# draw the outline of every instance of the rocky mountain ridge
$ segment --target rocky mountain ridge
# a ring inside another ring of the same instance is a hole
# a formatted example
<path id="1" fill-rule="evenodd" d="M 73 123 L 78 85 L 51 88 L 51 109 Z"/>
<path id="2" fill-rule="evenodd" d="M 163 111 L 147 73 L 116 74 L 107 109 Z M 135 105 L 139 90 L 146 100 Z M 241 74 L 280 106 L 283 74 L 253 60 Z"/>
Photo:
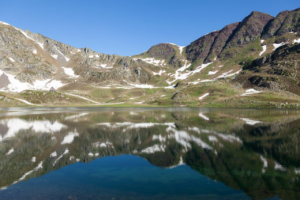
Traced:
<path id="1" fill-rule="evenodd" d="M 158 93 L 165 93 L 172 101 L 174 94 L 178 94 L 180 102 L 184 98 L 190 101 L 198 101 L 189 97 L 194 94 L 181 95 L 180 93 L 189 93 L 189 90 L 194 90 L 223 79 L 231 79 L 247 69 L 246 67 L 255 60 L 270 55 L 278 48 L 286 44 L 293 45 L 300 43 L 300 8 L 292 11 L 284 11 L 273 17 L 267 14 L 254 11 L 240 22 L 233 23 L 220 30 L 209 33 L 192 42 L 188 46 L 184 47 L 169 43 L 164 43 L 153 46 L 146 52 L 129 57 L 99 53 L 87 48 L 78 49 L 51 39 L 41 35 L 22 30 L 3 22 L 0 23 L 0 91 L 4 92 L 4 96 L 12 94 L 18 97 L 20 92 L 25 92 L 29 90 L 41 90 L 48 91 L 52 88 L 66 94 L 67 93 L 79 94 L 79 96 L 89 96 L 91 101 L 120 103 L 117 99 L 135 98 L 132 93 L 137 93 L 147 101 L 140 101 L 148 104 L 154 101 L 164 104 Z M 243 87 L 234 92 L 240 93 L 250 85 L 239 82 Z M 148 88 L 153 90 L 156 95 L 149 98 Z M 259 89 L 262 85 L 253 85 Z M 122 91 L 116 96 L 117 90 Z M 293 59 L 298 59 L 297 53 Z M 238 81 L 233 81 L 235 85 Z"/>

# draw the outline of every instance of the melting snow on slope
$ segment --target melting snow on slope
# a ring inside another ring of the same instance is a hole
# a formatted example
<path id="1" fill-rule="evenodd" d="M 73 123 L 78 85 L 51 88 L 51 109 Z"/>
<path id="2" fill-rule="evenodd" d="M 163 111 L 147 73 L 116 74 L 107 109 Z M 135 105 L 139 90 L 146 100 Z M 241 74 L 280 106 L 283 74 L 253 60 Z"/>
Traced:
<path id="1" fill-rule="evenodd" d="M 94 103 L 96 104 L 100 104 L 100 103 L 92 100 L 78 95 L 67 93 L 66 94 L 68 95 L 80 98 Z"/>
<path id="2" fill-rule="evenodd" d="M 293 42 L 293 44 L 298 43 L 300 43 L 300 37 L 299 39 L 295 39 Z"/>
<path id="3" fill-rule="evenodd" d="M 260 156 L 260 158 L 263 163 L 262 173 L 265 173 L 265 169 L 267 168 L 268 164 L 267 160 L 262 156 Z"/>
<path id="4" fill-rule="evenodd" d="M 260 123 L 262 122 L 260 121 L 253 120 L 246 118 L 241 118 L 246 124 L 253 125 Z"/>
<path id="5" fill-rule="evenodd" d="M 56 89 L 57 89 L 60 87 L 64 86 L 61 81 L 48 79 L 40 81 L 41 80 L 36 80 L 32 85 L 26 82 L 24 83 L 21 82 L 17 79 L 16 79 L 14 75 L 8 74 L 0 70 L 0 77 L 3 73 L 4 74 L 7 76 L 10 83 L 4 88 L 1 88 L 0 91 L 20 92 L 21 92 L 25 90 L 48 90 L 52 87 Z"/>
<path id="6" fill-rule="evenodd" d="M 135 60 L 141 60 L 149 64 L 152 64 L 158 66 L 162 66 L 167 64 L 163 63 L 166 61 L 164 60 L 157 60 L 154 58 L 132 58 Z"/>
<path id="7" fill-rule="evenodd" d="M 264 51 L 260 52 L 259 56 L 263 55 L 266 51 L 267 49 L 267 45 L 263 45 L 265 46 L 262 46 L 263 50 Z"/>
<path id="8" fill-rule="evenodd" d="M 15 60 L 13 58 L 9 57 L 8 57 L 11 62 L 15 62 Z"/>
<path id="9" fill-rule="evenodd" d="M 14 148 L 11 148 L 7 153 L 6 155 L 9 155 L 13 153 L 14 152 Z"/>
<path id="10" fill-rule="evenodd" d="M 39 45 L 43 50 L 44 48 L 43 44 L 37 41 L 30 37 L 22 30 L 13 26 L 12 27 L 19 31 L 27 38 L 33 41 Z M 10 24 L 3 22 L 0 21 L 0 24 L 12 26 Z"/>
<path id="11" fill-rule="evenodd" d="M 64 73 L 73 78 L 78 78 L 79 76 L 80 75 L 76 75 L 73 69 L 71 68 L 62 67 L 62 68 L 64 71 Z"/>
<path id="12" fill-rule="evenodd" d="M 275 170 L 286 171 L 286 168 L 282 166 L 282 165 L 275 161 L 275 165 L 274 168 Z"/>
<path id="13" fill-rule="evenodd" d="M 245 96 L 253 94 L 261 93 L 261 92 L 254 89 L 247 89 L 245 94 L 244 92 L 241 96 Z"/>
<path id="14" fill-rule="evenodd" d="M 209 141 L 213 142 L 217 142 L 219 140 L 214 136 L 210 136 L 212 135 L 208 136 Z"/>
<path id="15" fill-rule="evenodd" d="M 56 59 L 58 58 L 58 55 L 51 54 L 52 57 Z"/>
<path id="16" fill-rule="evenodd" d="M 54 152 L 50 154 L 50 158 L 53 157 L 57 157 L 57 152 L 55 150 Z"/>
<path id="17" fill-rule="evenodd" d="M 217 73 L 218 71 L 219 70 L 215 71 L 210 71 L 209 70 L 208 75 L 213 75 Z"/>
<path id="18" fill-rule="evenodd" d="M 154 72 L 153 71 L 153 75 L 157 75 L 161 76 L 163 72 L 164 73 L 167 71 L 163 70 L 160 70 L 158 73 Z"/>
<path id="19" fill-rule="evenodd" d="M 199 97 L 199 100 L 201 100 L 207 96 L 209 95 L 209 93 L 205 93 L 205 94 Z"/>
<path id="20" fill-rule="evenodd" d="M 73 142 L 74 138 L 79 136 L 78 131 L 77 133 L 76 128 L 74 132 L 69 132 L 68 135 L 66 135 L 61 143 L 62 145 L 65 144 L 71 144 Z"/>
<path id="21" fill-rule="evenodd" d="M 199 117 L 203 118 L 204 120 L 209 121 L 209 118 L 204 115 L 203 113 L 199 113 Z"/>
<path id="22" fill-rule="evenodd" d="M 36 157 L 32 157 L 31 161 L 34 162 L 36 162 Z"/>
<path id="23" fill-rule="evenodd" d="M 274 45 L 273 43 L 274 49 L 272 50 L 275 50 L 280 47 L 284 45 L 286 43 L 283 42 L 279 44 L 274 43 Z"/>
<path id="24" fill-rule="evenodd" d="M 143 153 L 152 154 L 156 152 L 165 152 L 165 145 L 156 145 L 158 144 L 155 145 L 151 147 L 149 147 L 141 151 Z"/>
<path id="25" fill-rule="evenodd" d="M 153 135 L 152 140 L 159 140 L 161 142 L 165 142 L 166 141 L 166 137 L 164 137 L 160 135 Z"/>
<path id="26" fill-rule="evenodd" d="M 169 85 L 176 81 L 177 80 L 182 80 L 186 79 L 190 76 L 194 74 L 199 72 L 210 64 L 212 63 L 204 64 L 203 64 L 195 69 L 194 71 L 186 72 L 188 73 L 183 73 L 185 70 L 191 66 L 191 64 L 187 64 L 187 61 L 185 61 L 185 65 L 177 70 L 176 69 L 175 74 L 170 75 L 175 78 L 174 79 L 173 81 L 166 81 Z"/>
<path id="27" fill-rule="evenodd" d="M 55 48 L 59 54 L 60 54 L 64 57 L 67 62 L 69 61 L 69 58 L 64 55 L 60 50 L 59 51 L 55 45 Z"/>
<path id="28" fill-rule="evenodd" d="M 14 184 L 23 180 L 29 175 L 33 172 L 38 170 L 44 167 L 42 167 L 43 162 L 41 161 L 38 165 L 37 167 L 30 171 L 29 171 L 22 176 L 19 180 L 14 182 L 13 184 Z"/>
<path id="29" fill-rule="evenodd" d="M 33 53 L 36 54 L 37 54 L 37 50 L 33 50 Z"/>
<path id="30" fill-rule="evenodd" d="M 20 101 L 29 105 L 36 105 L 34 104 L 33 104 L 25 100 L 16 98 L 16 100 Z"/>
<path id="31" fill-rule="evenodd" d="M 55 166 L 55 165 L 64 155 L 69 153 L 69 150 L 67 149 L 66 148 L 65 152 L 54 161 L 53 166 Z"/>
<path id="32" fill-rule="evenodd" d="M 181 166 L 186 164 L 184 163 L 183 160 L 182 156 L 181 156 L 178 164 L 173 166 L 168 167 L 168 169 L 171 169 Z"/>
<path id="33" fill-rule="evenodd" d="M 51 133 L 59 131 L 63 129 L 68 127 L 56 121 L 54 122 L 46 121 L 48 120 L 42 121 L 26 121 L 22 119 L 15 118 L 11 119 L 5 119 L 0 121 L 0 124 L 6 125 L 8 128 L 7 132 L 5 133 L 3 137 L 0 135 L 0 141 L 5 140 L 3 139 L 13 137 L 21 130 L 26 130 L 31 129 L 37 133 Z"/>
<path id="34" fill-rule="evenodd" d="M 169 127 L 165 130 L 168 132 L 173 132 L 173 135 L 172 133 L 168 135 L 168 138 L 174 138 L 176 141 L 177 142 L 187 149 L 187 148 L 191 148 L 191 143 L 190 145 L 189 141 L 194 142 L 199 146 L 205 149 L 211 150 L 213 148 L 207 144 L 201 140 L 202 139 L 196 137 L 192 135 L 191 135 L 185 131 L 179 131 L 174 128 L 170 127 Z"/>
<path id="35" fill-rule="evenodd" d="M 65 120 L 77 119 L 87 115 L 90 113 L 81 113 L 79 114 L 73 115 L 65 117 Z"/>
<path id="36" fill-rule="evenodd" d="M 186 46 L 179 46 L 173 43 L 168 43 L 176 46 L 179 48 L 180 54 L 182 54 L 182 52 L 185 47 Z"/>

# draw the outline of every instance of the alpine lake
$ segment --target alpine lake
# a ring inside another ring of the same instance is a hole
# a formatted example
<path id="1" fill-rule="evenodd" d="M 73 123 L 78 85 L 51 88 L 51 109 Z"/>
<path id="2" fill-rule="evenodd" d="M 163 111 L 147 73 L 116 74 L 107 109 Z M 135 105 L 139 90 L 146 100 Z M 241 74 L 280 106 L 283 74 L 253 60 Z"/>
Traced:
<path id="1" fill-rule="evenodd" d="M 121 199 L 173 199 L 203 199 L 207 200 L 228 199 L 277 199 L 296 200 L 300 199 L 300 115 L 299 110 L 269 109 L 168 108 L 12 108 L 6 109 L 2 108 L 0 112 L 0 199 L 50 199 Z"/>

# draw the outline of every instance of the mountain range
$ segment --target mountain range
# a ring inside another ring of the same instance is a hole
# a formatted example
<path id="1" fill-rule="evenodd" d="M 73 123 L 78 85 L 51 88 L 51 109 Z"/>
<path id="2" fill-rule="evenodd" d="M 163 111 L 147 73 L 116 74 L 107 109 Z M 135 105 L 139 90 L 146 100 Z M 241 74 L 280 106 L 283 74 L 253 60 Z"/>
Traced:
<path id="1" fill-rule="evenodd" d="M 298 107 L 300 90 L 299 64 L 300 56 L 300 8 L 295 10 L 280 12 L 276 17 L 263 13 L 254 11 L 240 22 L 229 24 L 220 30 L 214 31 L 203 36 L 184 47 L 169 43 L 162 43 L 153 46 L 148 50 L 140 54 L 127 57 L 99 53 L 87 48 L 79 49 L 48 38 L 40 34 L 22 30 L 4 22 L 0 22 L 0 106 L 4 107 L 19 106 L 139 106 L 189 106 L 222 107 L 274 107 L 281 108 Z"/>

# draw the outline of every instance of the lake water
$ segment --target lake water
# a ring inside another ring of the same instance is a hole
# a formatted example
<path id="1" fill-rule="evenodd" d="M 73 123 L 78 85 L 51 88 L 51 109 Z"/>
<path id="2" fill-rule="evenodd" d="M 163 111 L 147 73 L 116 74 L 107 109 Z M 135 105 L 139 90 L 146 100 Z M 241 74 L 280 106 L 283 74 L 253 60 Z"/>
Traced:
<path id="1" fill-rule="evenodd" d="M 293 110 L 220 109 L 186 108 L 25 108 L 12 108 L 0 110 L 0 199 L 189 199 L 284 199 L 291 200 L 300 198 L 300 112 Z"/>

